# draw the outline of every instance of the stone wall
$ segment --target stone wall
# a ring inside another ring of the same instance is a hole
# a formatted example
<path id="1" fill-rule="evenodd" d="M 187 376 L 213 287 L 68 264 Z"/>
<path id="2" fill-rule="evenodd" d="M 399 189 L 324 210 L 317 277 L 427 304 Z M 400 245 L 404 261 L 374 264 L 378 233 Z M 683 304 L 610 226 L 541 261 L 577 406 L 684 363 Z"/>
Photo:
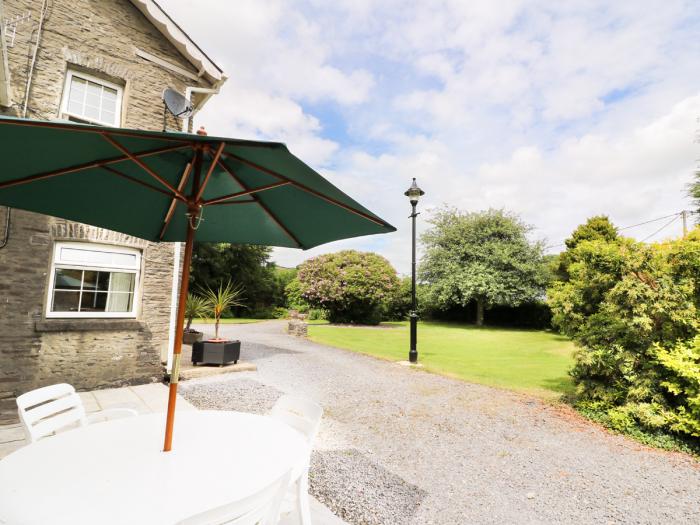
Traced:
<path id="1" fill-rule="evenodd" d="M 163 111 L 161 96 L 164 88 L 169 86 L 183 93 L 186 86 L 196 84 L 191 79 L 161 67 L 136 55 L 134 51 L 138 48 L 194 74 L 196 70 L 128 0 L 53 0 L 45 18 L 35 67 L 32 77 L 27 117 L 31 118 L 48 119 L 58 118 L 66 71 L 70 66 L 124 85 L 124 104 L 121 123 L 123 127 L 156 130 L 162 129 Z M 8 112 L 20 115 L 23 102 L 42 0 L 0 0 L 3 4 L 4 15 L 6 19 L 32 11 L 31 21 L 18 27 L 14 46 L 7 49 L 11 81 L 14 93 L 14 105 Z M 168 123 L 168 128 L 180 128 L 178 123 L 172 116 Z M 201 80 L 200 87 L 212 87 Z"/>
<path id="2" fill-rule="evenodd" d="M 22 392 L 48 384 L 66 381 L 80 390 L 157 380 L 163 375 L 161 361 L 167 353 L 174 245 L 151 243 L 121 234 L 20 210 L 12 210 L 7 243 L 0 252 L 0 421 L 14 418 L 14 397 Z M 128 0 L 53 0 L 47 13 L 30 89 L 27 118 L 58 119 L 67 67 L 80 69 L 124 86 L 121 126 L 154 130 L 162 130 L 163 108 L 160 95 L 168 85 L 182 92 L 186 86 L 196 84 L 192 80 L 138 57 L 134 50 L 138 48 L 196 74 L 195 69 Z M 142 250 L 142 275 L 139 309 L 137 320 L 103 319 L 45 319 L 47 289 L 53 245 L 56 240 L 82 240 L 136 247 Z M 32 19 L 18 28 L 15 45 L 7 50 L 14 97 L 12 108 L 0 108 L 0 113 L 20 116 L 42 0 L 1 0 L 6 19 L 31 10 Z M 0 206 L 0 247 L 4 238 L 6 208 Z M 168 128 L 179 128 L 179 122 L 170 118 Z M 202 81 L 200 87 L 211 87 Z"/>

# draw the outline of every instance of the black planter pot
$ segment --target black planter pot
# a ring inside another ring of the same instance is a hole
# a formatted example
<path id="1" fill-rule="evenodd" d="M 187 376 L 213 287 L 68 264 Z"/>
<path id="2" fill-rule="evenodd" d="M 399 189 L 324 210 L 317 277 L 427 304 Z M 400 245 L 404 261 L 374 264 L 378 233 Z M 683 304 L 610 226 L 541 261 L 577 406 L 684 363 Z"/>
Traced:
<path id="1" fill-rule="evenodd" d="M 235 365 L 240 357 L 240 341 L 237 340 L 233 341 L 216 342 L 206 341 L 194 342 L 192 349 L 192 364 L 195 365 L 199 363 L 214 364 L 221 366 L 233 362 Z"/>
<path id="2" fill-rule="evenodd" d="M 183 334 L 183 344 L 193 345 L 196 342 L 202 341 L 203 337 L 203 333 L 195 331 L 185 331 Z"/>

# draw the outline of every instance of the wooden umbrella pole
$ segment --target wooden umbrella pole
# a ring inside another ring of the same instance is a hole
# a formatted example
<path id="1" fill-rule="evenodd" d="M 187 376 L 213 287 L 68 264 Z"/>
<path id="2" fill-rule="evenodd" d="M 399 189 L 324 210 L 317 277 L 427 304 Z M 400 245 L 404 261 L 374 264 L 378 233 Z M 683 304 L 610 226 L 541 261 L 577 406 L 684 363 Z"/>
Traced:
<path id="1" fill-rule="evenodd" d="M 173 360 L 170 378 L 167 417 L 163 452 L 171 451 L 176 401 L 183 336 L 183 331 L 185 315 L 185 307 L 188 293 L 190 269 L 192 255 L 195 230 L 194 226 L 201 211 L 197 208 L 190 208 L 187 224 L 187 231 L 183 263 L 178 302 L 175 339 L 173 353 Z"/>

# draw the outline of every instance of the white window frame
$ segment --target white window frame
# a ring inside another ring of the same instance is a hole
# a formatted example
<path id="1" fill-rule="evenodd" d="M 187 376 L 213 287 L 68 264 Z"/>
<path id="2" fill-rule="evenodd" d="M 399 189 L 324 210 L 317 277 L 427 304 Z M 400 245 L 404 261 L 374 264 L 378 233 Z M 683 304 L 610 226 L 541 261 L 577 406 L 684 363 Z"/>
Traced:
<path id="1" fill-rule="evenodd" d="M 119 85 L 80 71 L 68 69 L 66 74 L 61 105 L 61 117 L 70 117 L 85 122 L 112 127 L 120 127 L 121 121 L 123 94 L 124 87 Z M 108 122 L 90 118 L 83 115 L 72 113 L 68 110 L 68 106 L 70 95 L 70 90 L 73 77 L 77 77 L 83 80 L 96 83 L 108 88 L 113 89 L 117 91 L 117 95 L 115 115 L 115 122 Z"/>
<path id="2" fill-rule="evenodd" d="M 54 247 L 47 292 L 45 314 L 46 318 L 137 318 L 142 266 L 141 250 L 111 245 L 82 242 L 55 242 Z M 67 269 L 108 272 L 131 273 L 135 275 L 132 308 L 130 312 L 56 312 L 52 310 L 56 269 Z M 136 256 L 134 266 L 128 266 L 113 264 L 91 265 L 65 261 L 61 259 L 61 248 L 68 248 L 111 253 L 122 253 Z"/>

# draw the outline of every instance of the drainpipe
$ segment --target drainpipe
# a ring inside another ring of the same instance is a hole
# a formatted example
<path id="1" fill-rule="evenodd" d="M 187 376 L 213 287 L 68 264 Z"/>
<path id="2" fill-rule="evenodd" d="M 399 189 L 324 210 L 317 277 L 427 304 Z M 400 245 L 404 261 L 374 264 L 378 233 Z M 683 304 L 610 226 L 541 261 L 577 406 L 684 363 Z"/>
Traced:
<path id="1" fill-rule="evenodd" d="M 5 40 L 3 19 L 4 21 L 2 0 L 0 0 L 0 106 L 10 107 L 13 105 L 12 100 L 13 96 L 11 83 L 10 80 L 10 74 Z"/>
<path id="2" fill-rule="evenodd" d="M 223 83 L 227 77 L 223 77 L 222 80 L 216 83 L 214 88 L 203 88 L 192 86 L 187 87 L 185 91 L 185 98 L 191 102 L 192 93 L 203 93 L 207 95 L 204 99 L 199 105 L 197 109 L 201 109 L 211 96 L 219 93 L 220 87 Z M 189 124 L 192 117 L 183 119 L 182 131 L 187 133 L 189 129 Z"/>
<path id="3" fill-rule="evenodd" d="M 179 271 L 181 255 L 181 243 L 177 242 L 174 245 L 174 252 L 173 273 L 171 289 L 171 302 L 170 307 L 169 330 L 166 368 L 168 373 L 170 373 L 172 366 L 176 329 L 178 329 L 176 325 L 178 298 Z M 184 327 L 178 327 L 182 330 Z"/>
<path id="4" fill-rule="evenodd" d="M 43 0 L 42 7 L 37 32 L 36 43 L 33 50 L 31 62 L 27 77 L 27 81 L 25 89 L 25 94 L 22 112 L 22 117 L 26 118 L 29 97 L 30 95 L 30 88 L 34 70 L 40 45 L 42 31 L 47 9 L 47 0 Z"/>

